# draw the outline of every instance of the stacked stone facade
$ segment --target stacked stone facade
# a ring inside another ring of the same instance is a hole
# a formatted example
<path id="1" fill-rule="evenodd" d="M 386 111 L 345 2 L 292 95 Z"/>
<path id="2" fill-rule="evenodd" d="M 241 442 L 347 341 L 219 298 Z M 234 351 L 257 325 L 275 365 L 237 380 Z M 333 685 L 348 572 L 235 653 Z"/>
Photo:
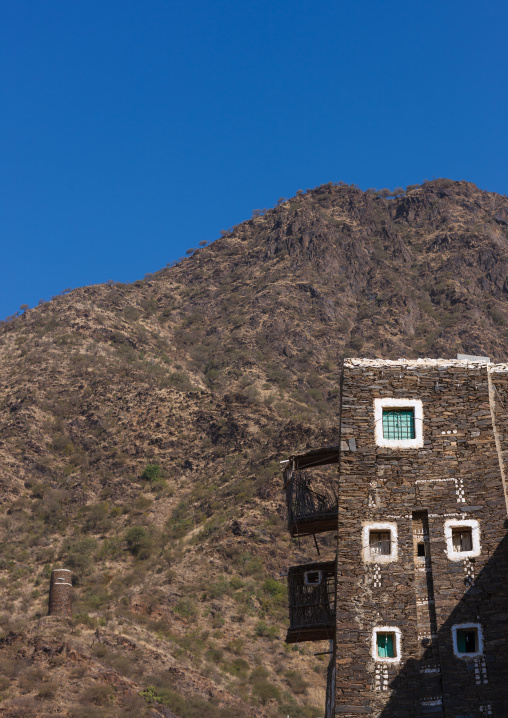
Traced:
<path id="1" fill-rule="evenodd" d="M 507 535 L 508 425 L 508 366 L 455 360 L 348 360 L 344 362 L 342 384 L 341 445 L 356 444 L 356 451 L 341 451 L 339 470 L 336 632 L 336 715 L 348 717 L 363 715 L 375 718 L 417 718 L 432 715 L 447 718 L 481 718 L 488 716 L 508 717 L 508 542 Z M 381 408 L 393 406 L 414 406 L 417 427 L 415 440 L 404 445 L 382 440 Z M 377 557 L 369 554 L 369 533 L 372 529 L 391 533 L 391 555 Z M 479 646 L 475 655 L 457 652 L 457 631 L 461 626 L 477 632 Z M 376 629 L 389 633 L 397 644 L 394 658 L 380 659 L 376 647 Z M 454 551 L 451 535 L 461 527 L 471 532 L 473 546 L 464 553 Z"/>
<path id="2" fill-rule="evenodd" d="M 71 573 L 69 569 L 54 569 L 51 574 L 48 615 L 66 616 L 70 617 L 72 614 L 72 586 Z"/>

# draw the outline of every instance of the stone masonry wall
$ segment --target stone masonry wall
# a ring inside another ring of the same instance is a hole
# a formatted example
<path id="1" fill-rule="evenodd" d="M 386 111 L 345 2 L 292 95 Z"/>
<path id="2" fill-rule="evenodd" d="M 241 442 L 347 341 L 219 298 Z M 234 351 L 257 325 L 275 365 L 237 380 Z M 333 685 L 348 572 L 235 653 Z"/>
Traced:
<path id="1" fill-rule="evenodd" d="M 72 616 L 72 586 L 71 573 L 69 569 L 54 569 L 51 574 L 48 615 Z"/>
<path id="2" fill-rule="evenodd" d="M 493 411 L 495 427 L 497 432 L 498 448 L 503 469 L 506 500 L 508 504 L 508 367 L 505 365 L 492 365 L 489 369 L 489 374 L 491 386 L 491 403 Z"/>
<path id="3" fill-rule="evenodd" d="M 477 718 L 507 715 L 508 645 L 506 601 L 508 573 L 505 500 L 498 455 L 499 441 L 508 457 L 508 371 L 495 373 L 495 383 L 499 393 L 495 413 L 500 440 L 495 444 L 486 365 L 437 360 L 389 362 L 362 360 L 345 361 L 342 414 L 342 439 L 355 438 L 357 451 L 342 454 L 339 484 L 336 698 L 336 716 L 368 715 L 374 718 L 416 718 L 430 715 L 451 718 Z M 423 445 L 418 448 L 394 449 L 375 445 L 374 398 L 384 398 L 422 401 L 423 414 Z M 396 529 L 397 559 L 385 563 L 365 562 L 362 552 L 362 527 L 369 523 L 390 525 Z M 451 561 L 444 530 L 447 521 L 468 522 L 479 529 L 480 552 L 477 556 Z M 452 627 L 461 624 L 477 624 L 484 641 L 483 653 L 475 658 L 456 657 L 452 643 Z M 377 626 L 400 630 L 401 657 L 398 662 L 378 661 L 373 658 L 373 631 Z M 418 542 L 425 542 L 427 557 L 416 557 Z"/>

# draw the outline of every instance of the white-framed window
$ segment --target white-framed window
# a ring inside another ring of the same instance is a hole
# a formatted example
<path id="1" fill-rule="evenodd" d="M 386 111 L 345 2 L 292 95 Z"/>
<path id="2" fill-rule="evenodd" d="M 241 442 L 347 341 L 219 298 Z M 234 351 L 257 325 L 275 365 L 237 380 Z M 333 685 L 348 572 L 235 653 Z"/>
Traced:
<path id="1" fill-rule="evenodd" d="M 466 558 L 479 556 L 481 552 L 479 524 L 477 520 L 469 519 L 459 520 L 451 519 L 446 521 L 444 526 L 448 558 L 453 561 L 458 561 Z"/>
<path id="2" fill-rule="evenodd" d="M 421 400 L 411 399 L 376 398 L 374 402 L 375 439 L 377 446 L 398 449 L 408 449 L 423 447 L 423 409 Z"/>
<path id="3" fill-rule="evenodd" d="M 456 657 L 463 658 L 473 658 L 483 654 L 483 637 L 481 625 L 478 623 L 465 623 L 452 626 L 452 630 L 453 650 Z"/>
<path id="4" fill-rule="evenodd" d="M 313 570 L 304 572 L 304 584 L 310 586 L 317 586 L 321 584 L 322 580 L 322 571 L 318 570 Z"/>
<path id="5" fill-rule="evenodd" d="M 368 563 L 388 563 L 397 560 L 398 551 L 397 542 L 397 524 L 394 522 L 364 522 L 362 529 L 362 552 L 364 561 Z"/>
<path id="6" fill-rule="evenodd" d="M 372 643 L 372 656 L 376 662 L 386 662 L 395 663 L 401 661 L 401 632 L 399 628 L 390 626 L 382 626 L 373 628 Z"/>

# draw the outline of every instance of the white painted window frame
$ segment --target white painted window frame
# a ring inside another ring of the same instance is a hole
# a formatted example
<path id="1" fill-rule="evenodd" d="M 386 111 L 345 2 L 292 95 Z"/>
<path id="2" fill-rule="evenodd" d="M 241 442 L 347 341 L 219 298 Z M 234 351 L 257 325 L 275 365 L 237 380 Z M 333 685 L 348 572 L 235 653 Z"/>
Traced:
<path id="1" fill-rule="evenodd" d="M 363 522 L 362 531 L 362 552 L 364 563 L 390 563 L 397 560 L 398 556 L 398 531 L 396 522 Z M 370 551 L 370 531 L 390 531 L 390 546 L 391 552 L 387 555 L 379 555 L 381 554 L 372 555 Z"/>
<path id="2" fill-rule="evenodd" d="M 310 571 L 305 571 L 304 576 L 304 585 L 311 586 L 317 586 L 321 585 L 322 581 L 322 571 L 320 570 L 308 570 Z M 317 573 L 318 575 L 318 582 L 309 582 L 308 579 L 308 574 L 311 573 Z"/>
<path id="3" fill-rule="evenodd" d="M 458 624 L 451 626 L 454 655 L 458 658 L 463 659 L 475 658 L 483 655 L 484 642 L 483 641 L 483 631 L 480 623 L 475 623 L 471 622 L 471 623 Z M 478 651 L 474 653 L 461 653 L 458 651 L 457 634 L 457 630 L 463 630 L 465 629 L 477 629 L 478 645 Z"/>
<path id="4" fill-rule="evenodd" d="M 444 528 L 447 550 L 448 559 L 452 561 L 460 561 L 467 558 L 476 557 L 481 554 L 480 531 L 479 522 L 474 519 L 450 519 L 445 521 Z M 453 530 L 458 528 L 471 528 L 472 538 L 472 551 L 455 551 L 453 545 Z"/>
<path id="5" fill-rule="evenodd" d="M 423 409 L 422 400 L 416 399 L 375 398 L 374 405 L 375 441 L 377 446 L 382 447 L 398 449 L 411 449 L 423 447 Z M 393 439 L 385 439 L 383 435 L 383 409 L 413 409 L 415 426 L 415 438 L 399 440 Z"/>
<path id="6" fill-rule="evenodd" d="M 402 661 L 401 642 L 401 632 L 398 627 L 388 626 L 383 626 L 379 627 L 377 626 L 373 629 L 372 640 L 372 651 L 371 653 L 373 658 L 376 662 L 387 663 L 398 663 Z M 396 656 L 392 658 L 384 657 L 379 657 L 377 654 L 377 633 L 393 633 L 395 636 L 395 648 Z"/>

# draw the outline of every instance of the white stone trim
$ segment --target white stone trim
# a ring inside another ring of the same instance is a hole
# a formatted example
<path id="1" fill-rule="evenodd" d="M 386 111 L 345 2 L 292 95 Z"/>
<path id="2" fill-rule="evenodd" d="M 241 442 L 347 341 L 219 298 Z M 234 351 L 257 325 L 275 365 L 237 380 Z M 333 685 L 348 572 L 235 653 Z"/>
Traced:
<path id="1" fill-rule="evenodd" d="M 398 535 L 397 524 L 394 522 L 362 522 L 362 555 L 365 563 L 389 563 L 397 560 L 398 556 Z M 390 545 L 391 552 L 387 555 L 371 555 L 369 538 L 370 531 L 390 531 L 391 547 Z"/>
<path id="2" fill-rule="evenodd" d="M 483 655 L 483 646 L 484 648 L 482 628 L 480 623 L 466 623 L 460 624 L 453 625 L 451 629 L 452 631 L 453 650 L 455 656 L 462 659 L 473 658 Z M 478 651 L 474 653 L 461 653 L 458 651 L 457 636 L 457 630 L 468 629 L 473 629 L 477 629 L 478 645 Z"/>
<path id="3" fill-rule="evenodd" d="M 477 520 L 471 519 L 450 519 L 445 521 L 444 528 L 447 550 L 447 555 L 450 561 L 461 561 L 467 558 L 479 556 L 481 552 L 480 533 L 479 524 Z M 472 550 L 460 552 L 454 550 L 453 545 L 452 533 L 454 529 L 463 527 L 472 529 Z"/>
<path id="4" fill-rule="evenodd" d="M 398 627 L 382 626 L 373 628 L 372 641 L 372 657 L 376 662 L 387 663 L 396 663 L 400 662 L 402 657 L 401 652 L 401 632 Z M 393 633 L 395 636 L 395 650 L 396 656 L 392 658 L 384 657 L 379 657 L 377 654 L 377 633 Z"/>
<path id="5" fill-rule="evenodd" d="M 454 368 L 454 367 L 480 369 L 486 367 L 488 372 L 508 372 L 508 363 L 486 364 L 484 360 L 446 359 L 422 358 L 414 359 L 400 358 L 396 360 L 380 359 L 354 358 L 344 358 L 344 365 L 347 367 L 360 367 L 399 368 L 416 369 L 424 367 L 431 367 Z"/>
<path id="6" fill-rule="evenodd" d="M 423 447 L 423 410 L 422 401 L 418 399 L 375 398 L 374 404 L 375 440 L 377 446 L 382 447 L 400 449 L 408 449 Z M 385 439 L 383 436 L 383 409 L 413 409 L 414 413 L 415 429 L 415 438 L 402 440 Z"/>

